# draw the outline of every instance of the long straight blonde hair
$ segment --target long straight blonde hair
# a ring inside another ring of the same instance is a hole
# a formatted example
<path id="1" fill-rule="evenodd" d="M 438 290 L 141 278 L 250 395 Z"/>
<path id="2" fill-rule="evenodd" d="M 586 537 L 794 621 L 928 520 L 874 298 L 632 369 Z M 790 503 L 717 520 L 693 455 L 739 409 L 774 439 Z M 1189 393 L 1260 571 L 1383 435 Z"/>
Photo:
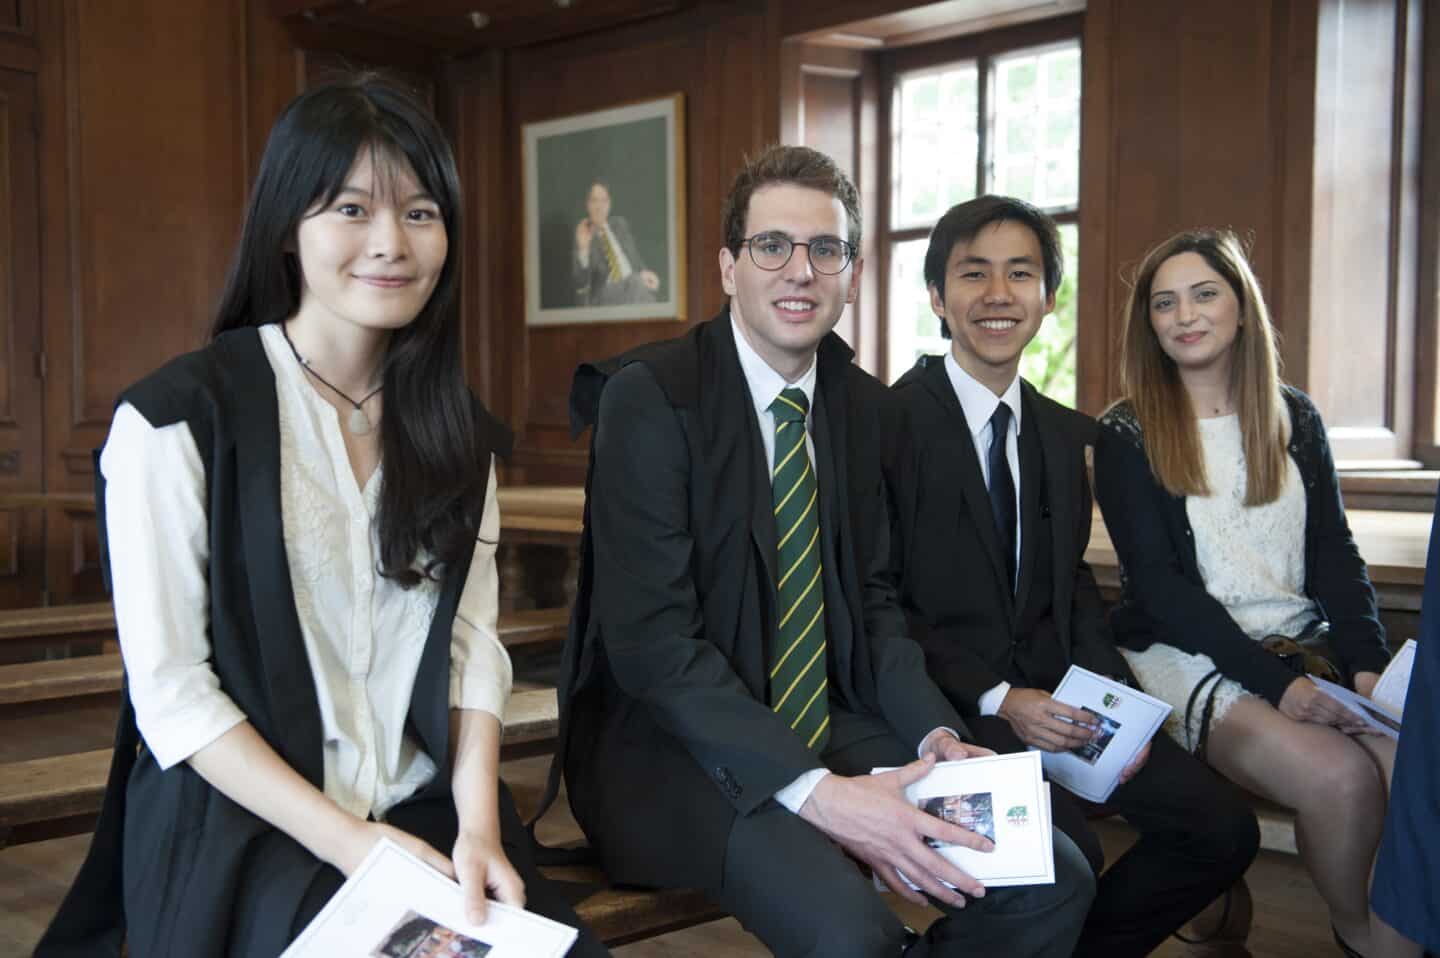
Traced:
<path id="1" fill-rule="evenodd" d="M 1130 402 L 1142 429 L 1145 449 L 1154 477 L 1167 491 L 1177 496 L 1210 494 L 1195 412 L 1174 361 L 1163 351 L 1150 319 L 1151 290 L 1156 272 L 1170 257 L 1187 252 L 1199 254 L 1228 284 L 1239 302 L 1241 323 L 1233 349 L 1231 392 L 1239 418 L 1246 466 L 1245 506 L 1274 502 L 1284 485 L 1289 425 L 1281 392 L 1276 333 L 1259 285 L 1237 236 L 1229 230 L 1198 230 L 1178 233 L 1148 252 L 1140 267 L 1125 310 L 1121 349 L 1120 383 L 1122 395 Z"/>

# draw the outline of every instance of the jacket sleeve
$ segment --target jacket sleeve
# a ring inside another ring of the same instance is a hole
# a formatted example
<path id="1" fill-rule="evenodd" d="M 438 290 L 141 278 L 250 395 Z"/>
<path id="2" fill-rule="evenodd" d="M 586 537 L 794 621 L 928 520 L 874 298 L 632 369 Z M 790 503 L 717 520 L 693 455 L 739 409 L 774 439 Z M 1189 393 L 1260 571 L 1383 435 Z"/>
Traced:
<path id="1" fill-rule="evenodd" d="M 752 696 L 717 646 L 706 637 L 701 607 L 691 573 L 694 544 L 689 527 L 689 455 L 682 423 L 646 365 L 632 362 L 610 378 L 600 398 L 590 503 L 595 562 L 593 612 L 614 679 L 625 693 L 642 703 L 660 726 L 678 739 L 706 772 L 722 772 L 737 788 L 719 788 L 740 814 L 748 813 L 804 773 L 822 765 L 766 704 Z"/>
<path id="2" fill-rule="evenodd" d="M 1346 519 L 1333 457 L 1318 413 L 1311 405 L 1307 419 L 1316 434 L 1303 440 L 1316 443 L 1316 471 L 1310 491 L 1309 506 L 1314 514 L 1308 528 L 1313 540 L 1306 552 L 1315 558 L 1308 570 L 1311 596 L 1319 603 L 1330 626 L 1330 642 L 1348 675 L 1363 671 L 1382 672 L 1389 657 L 1374 590 Z"/>
<path id="3" fill-rule="evenodd" d="M 1107 528 L 1127 579 L 1127 599 L 1158 626 L 1161 640 L 1192 654 L 1208 654 L 1222 673 L 1240 682 L 1246 689 L 1277 705 L 1294 676 L 1285 665 L 1245 634 L 1220 602 L 1184 573 L 1181 557 L 1168 533 L 1162 504 L 1169 495 L 1155 480 L 1142 448 L 1122 434 L 1116 427 L 1102 420 L 1098 434 L 1094 459 L 1097 496 Z"/>

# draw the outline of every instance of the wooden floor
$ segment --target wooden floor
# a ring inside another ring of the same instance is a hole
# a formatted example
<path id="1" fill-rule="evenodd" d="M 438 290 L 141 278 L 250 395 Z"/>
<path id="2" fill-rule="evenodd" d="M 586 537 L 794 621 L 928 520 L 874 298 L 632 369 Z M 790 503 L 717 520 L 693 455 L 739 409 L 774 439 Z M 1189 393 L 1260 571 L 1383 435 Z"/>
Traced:
<path id="1" fill-rule="evenodd" d="M 1264 851 L 1248 875 L 1255 902 L 1256 921 L 1249 940 L 1250 952 L 1258 958 L 1317 958 L 1338 953 L 1330 939 L 1323 906 L 1298 861 L 1292 857 Z M 28 955 L 60 901 L 86 850 L 89 836 L 80 836 L 0 850 L 0 955 Z M 616 949 L 617 958 L 675 958 L 700 955 L 733 958 L 767 955 L 765 949 L 733 920 L 725 920 Z M 503 775 L 513 788 L 523 812 L 534 804 L 542 787 L 548 758 L 536 757 L 505 763 Z M 560 842 L 579 838 L 578 828 L 568 814 L 552 813 L 540 829 L 543 842 Z M 1112 859 L 1126 848 L 1132 837 L 1123 823 L 1101 822 L 1107 853 Z M 922 928 L 935 914 L 889 897 L 908 924 Z M 1172 939 L 1155 954 L 1172 958 L 1201 954 Z"/>

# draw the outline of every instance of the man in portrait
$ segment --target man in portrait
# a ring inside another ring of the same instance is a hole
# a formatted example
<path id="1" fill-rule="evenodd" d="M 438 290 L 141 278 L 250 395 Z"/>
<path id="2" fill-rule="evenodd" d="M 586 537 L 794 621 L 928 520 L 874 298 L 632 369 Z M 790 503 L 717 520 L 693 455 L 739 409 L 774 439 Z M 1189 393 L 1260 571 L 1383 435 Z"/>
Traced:
<path id="1" fill-rule="evenodd" d="M 587 216 L 576 225 L 572 268 L 577 306 L 610 306 L 655 302 L 660 284 L 659 276 L 645 265 L 628 222 L 623 216 L 611 216 L 611 192 L 607 182 L 598 179 L 591 181 L 586 200 Z"/>

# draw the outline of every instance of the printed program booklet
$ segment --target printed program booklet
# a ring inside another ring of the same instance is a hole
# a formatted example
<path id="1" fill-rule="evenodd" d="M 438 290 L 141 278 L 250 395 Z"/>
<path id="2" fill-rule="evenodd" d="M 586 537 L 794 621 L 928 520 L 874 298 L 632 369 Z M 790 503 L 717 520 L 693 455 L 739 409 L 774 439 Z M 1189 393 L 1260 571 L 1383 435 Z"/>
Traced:
<path id="1" fill-rule="evenodd" d="M 1401 711 L 1378 701 L 1363 696 L 1349 689 L 1313 675 L 1310 679 L 1328 695 L 1347 707 L 1351 712 L 1359 716 L 1374 731 L 1398 740 L 1402 716 Z"/>
<path id="2" fill-rule="evenodd" d="M 1099 736 L 1088 743 L 1068 752 L 1041 752 L 1044 768 L 1050 779 L 1082 798 L 1098 803 L 1108 800 L 1118 783 L 1120 774 L 1155 734 L 1171 711 L 1170 705 L 1140 691 L 1072 664 L 1053 694 L 1054 699 L 1090 713 L 1101 731 Z"/>
<path id="3" fill-rule="evenodd" d="M 1416 639 L 1406 640 L 1387 666 L 1372 692 L 1373 701 L 1387 710 L 1398 719 L 1402 717 L 1411 677 L 1416 649 Z"/>
<path id="4" fill-rule="evenodd" d="M 529 912 L 489 900 L 484 924 L 475 925 L 465 920 L 463 898 L 459 885 L 386 838 L 381 840 L 321 912 L 280 958 L 333 958 L 338 955 L 372 958 L 558 958 L 567 953 L 577 936 L 577 930 Z"/>
<path id="5" fill-rule="evenodd" d="M 929 842 L 946 858 L 987 887 L 1051 884 L 1055 881 L 1048 783 L 1044 783 L 1038 754 L 1025 752 L 937 763 L 926 777 L 906 788 L 906 798 L 927 813 L 987 837 L 995 844 L 992 852 L 981 852 L 965 847 Z M 894 770 L 877 767 L 875 774 Z M 877 877 L 877 887 L 884 887 Z"/>

